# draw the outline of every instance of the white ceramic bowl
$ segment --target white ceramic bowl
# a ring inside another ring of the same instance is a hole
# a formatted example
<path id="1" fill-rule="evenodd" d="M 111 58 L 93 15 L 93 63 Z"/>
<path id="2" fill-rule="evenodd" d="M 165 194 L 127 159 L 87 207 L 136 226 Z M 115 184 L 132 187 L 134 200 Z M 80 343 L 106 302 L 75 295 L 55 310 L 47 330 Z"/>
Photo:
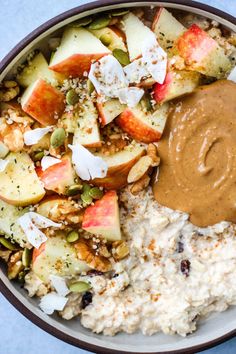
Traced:
<path id="1" fill-rule="evenodd" d="M 28 297 L 26 292 L 17 284 L 7 279 L 5 267 L 2 263 L 0 270 L 0 290 L 5 297 L 24 315 L 41 328 L 66 342 L 85 349 L 98 353 L 176 353 L 195 353 L 224 341 L 236 335 L 236 307 L 231 307 L 227 311 L 213 315 L 205 321 L 201 322 L 196 332 L 184 338 L 179 336 L 168 336 L 160 333 L 150 337 L 137 333 L 130 335 L 122 333 L 114 337 L 108 337 L 101 335 L 96 335 L 81 326 L 79 320 L 64 321 L 57 316 L 50 317 L 41 312 L 37 304 L 37 301 Z M 19 63 L 23 61 L 29 51 L 35 48 L 39 48 L 44 51 L 47 38 L 67 24 L 88 15 L 106 10 L 117 8 L 144 6 L 163 6 L 167 8 L 179 9 L 208 17 L 217 21 L 232 30 L 236 31 L 236 19 L 229 15 L 213 8 L 190 0 L 160 1 L 150 1 L 132 0 L 125 2 L 121 0 L 101 0 L 72 9 L 50 20 L 35 30 L 24 39 L 4 58 L 0 64 L 0 81 L 10 74 Z"/>

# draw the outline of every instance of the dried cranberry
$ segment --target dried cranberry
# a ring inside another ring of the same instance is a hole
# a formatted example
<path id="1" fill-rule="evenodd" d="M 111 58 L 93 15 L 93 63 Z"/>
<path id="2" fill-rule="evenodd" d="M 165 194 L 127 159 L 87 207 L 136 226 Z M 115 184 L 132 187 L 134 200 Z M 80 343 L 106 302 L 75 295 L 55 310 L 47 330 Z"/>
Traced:
<path id="1" fill-rule="evenodd" d="M 93 296 L 91 292 L 87 291 L 88 292 L 85 292 L 82 298 L 81 305 L 82 305 L 82 309 L 84 309 L 92 302 L 92 298 Z"/>
<path id="2" fill-rule="evenodd" d="M 101 272 L 96 270 L 91 270 L 87 272 L 87 275 L 90 276 L 100 276 L 104 274 L 104 273 Z"/>
<path id="3" fill-rule="evenodd" d="M 190 264 L 191 264 L 189 260 L 182 260 L 180 266 L 181 271 L 186 277 L 189 276 L 190 268 Z"/>
<path id="4" fill-rule="evenodd" d="M 179 241 L 177 244 L 177 246 L 176 250 L 178 253 L 182 253 L 184 250 L 184 246 L 183 242 Z"/>

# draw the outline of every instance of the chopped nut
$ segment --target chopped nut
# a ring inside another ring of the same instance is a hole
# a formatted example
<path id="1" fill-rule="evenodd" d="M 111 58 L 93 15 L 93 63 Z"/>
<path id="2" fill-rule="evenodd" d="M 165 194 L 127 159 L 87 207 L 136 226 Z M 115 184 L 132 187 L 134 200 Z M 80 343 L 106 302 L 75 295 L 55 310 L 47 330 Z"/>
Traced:
<path id="1" fill-rule="evenodd" d="M 150 178 L 146 173 L 142 178 L 133 184 L 130 190 L 133 195 L 134 193 L 134 195 L 138 193 L 144 189 L 148 186 L 150 181 Z"/>
<path id="2" fill-rule="evenodd" d="M 0 258 L 4 260 L 5 262 L 9 262 L 8 261 L 12 252 L 11 250 L 1 250 L 0 248 Z"/>
<path id="3" fill-rule="evenodd" d="M 10 260 L 8 264 L 8 277 L 10 280 L 15 279 L 18 275 L 24 268 L 22 261 L 22 257 L 23 251 L 21 251 L 14 253 L 10 258 Z"/>
<path id="4" fill-rule="evenodd" d="M 147 148 L 147 155 L 152 158 L 153 164 L 152 162 L 152 167 L 156 167 L 159 166 L 160 162 L 160 158 L 157 153 L 157 148 L 155 144 L 149 144 Z"/>
<path id="5" fill-rule="evenodd" d="M 119 260 L 123 259 L 129 255 L 129 248 L 126 242 L 124 241 L 116 241 L 112 243 L 112 253 L 115 260 Z"/>
<path id="6" fill-rule="evenodd" d="M 105 245 L 101 245 L 99 248 L 99 253 L 102 257 L 109 258 L 111 255 L 106 246 Z"/>
<path id="7" fill-rule="evenodd" d="M 18 86 L 17 82 L 9 80 L 7 81 L 6 81 L 1 84 L 0 93 L 0 101 L 2 102 L 6 102 L 10 101 L 16 97 L 19 94 L 20 90 L 19 86 Z"/>
<path id="8" fill-rule="evenodd" d="M 150 156 L 146 155 L 147 156 L 142 156 L 133 166 L 129 172 L 127 179 L 128 183 L 132 183 L 137 181 L 145 175 L 148 171 L 151 166 L 152 166 L 153 162 L 152 158 Z"/>

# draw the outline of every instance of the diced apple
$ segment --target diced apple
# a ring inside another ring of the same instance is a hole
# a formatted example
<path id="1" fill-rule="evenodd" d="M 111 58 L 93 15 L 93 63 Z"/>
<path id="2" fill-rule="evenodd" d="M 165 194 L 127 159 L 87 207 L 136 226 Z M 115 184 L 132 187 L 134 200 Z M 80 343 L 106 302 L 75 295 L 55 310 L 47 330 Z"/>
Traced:
<path id="1" fill-rule="evenodd" d="M 52 86 L 43 79 L 38 79 L 27 88 L 23 94 L 21 101 L 22 108 L 25 112 L 31 116 L 41 124 L 45 126 L 50 125 L 56 124 L 57 119 L 61 116 L 65 106 L 64 99 L 65 101 L 65 96 L 57 89 Z"/>
<path id="2" fill-rule="evenodd" d="M 224 76 L 226 72 L 228 72 L 231 66 L 230 62 L 224 52 L 223 48 L 221 48 L 215 40 L 211 38 L 208 34 L 195 24 L 194 24 L 178 39 L 177 44 L 179 55 L 184 59 L 188 69 L 192 70 L 197 71 L 205 75 L 220 78 Z"/>
<path id="3" fill-rule="evenodd" d="M 53 57 L 49 66 L 49 68 L 57 72 L 62 73 L 68 76 L 79 77 L 83 76 L 84 72 L 88 72 L 90 68 L 92 60 L 97 60 L 111 52 L 106 46 L 104 46 L 100 40 L 87 30 L 83 28 L 79 28 L 69 27 L 64 31 L 62 38 L 61 43 Z"/>
<path id="4" fill-rule="evenodd" d="M 49 167 L 48 167 L 44 172 L 40 166 L 36 170 L 38 176 L 45 188 L 45 189 L 53 191 L 60 194 L 64 194 L 66 191 L 67 187 L 73 184 L 74 184 L 75 173 L 71 163 L 71 159 L 68 155 L 64 155 L 60 162 Z"/>
<path id="5" fill-rule="evenodd" d="M 37 249 L 35 248 L 33 252 L 32 265 L 32 270 L 43 282 L 47 283 L 51 274 L 57 275 L 62 277 L 69 276 L 74 276 L 78 275 L 82 272 L 89 270 L 89 268 L 86 263 L 78 259 L 76 253 L 74 246 L 66 241 L 66 238 L 63 232 L 58 232 L 57 235 L 50 238 Z"/>
<path id="6" fill-rule="evenodd" d="M 104 43 L 109 49 L 109 50 L 113 51 L 115 49 L 120 49 L 126 52 L 127 50 L 126 45 L 125 47 L 124 38 L 123 40 L 122 36 L 118 35 L 116 30 L 111 27 L 106 27 L 101 29 L 95 30 L 90 30 L 93 35 L 94 35 L 101 40 L 105 39 L 104 38 L 108 40 L 109 44 Z"/>
<path id="7" fill-rule="evenodd" d="M 26 88 L 38 79 L 40 78 L 44 79 L 53 84 L 56 84 L 57 81 L 55 76 L 53 72 L 48 68 L 48 64 L 45 58 L 41 52 L 39 52 L 24 68 L 17 76 L 17 80 L 20 85 Z"/>
<path id="8" fill-rule="evenodd" d="M 37 203 L 44 197 L 45 191 L 35 171 L 34 165 L 28 154 L 24 152 L 20 152 L 16 153 L 10 153 L 5 159 L 8 163 L 8 164 L 3 172 L 0 172 L 0 198 L 6 202 L 18 206 L 24 206 Z"/>
<path id="9" fill-rule="evenodd" d="M 88 232 L 96 235 L 100 235 L 109 241 L 116 241 L 121 239 L 120 221 L 119 214 L 118 198 L 116 192 L 117 191 L 108 191 L 102 198 L 94 203 L 94 205 L 88 207 L 85 211 L 82 224 L 82 228 Z"/>
<path id="10" fill-rule="evenodd" d="M 151 36 L 153 36 L 153 32 L 146 26 L 144 24 L 140 19 L 131 12 L 128 13 L 128 14 L 124 16 L 123 20 L 124 26 L 124 31 L 126 36 L 127 44 L 130 60 L 132 61 L 136 59 L 141 56 L 142 52 L 141 53 L 142 46 L 148 39 Z"/>
<path id="11" fill-rule="evenodd" d="M 104 101 L 98 98 L 97 103 L 97 107 L 99 114 L 99 116 L 102 126 L 104 126 L 110 123 L 122 112 L 123 112 L 126 106 L 120 103 L 118 99 L 108 99 L 107 101 L 103 102 Z"/>
<path id="12" fill-rule="evenodd" d="M 190 93 L 198 86 L 200 78 L 200 74 L 196 72 L 190 71 L 169 71 L 166 76 L 165 80 L 163 84 L 156 83 L 154 86 L 154 98 L 157 103 L 162 103 L 183 95 Z"/>
<path id="13" fill-rule="evenodd" d="M 152 30 L 156 35 L 158 42 L 163 49 L 169 51 L 167 50 L 172 50 L 173 46 L 175 46 L 176 41 L 180 35 L 181 36 L 186 30 L 186 29 L 169 11 L 162 7 L 157 10 L 152 26 Z"/>
<path id="14" fill-rule="evenodd" d="M 161 137 L 163 132 L 168 114 L 168 104 L 166 103 L 161 106 L 155 111 L 152 113 L 143 111 L 140 105 L 134 108 L 126 108 L 124 112 L 116 119 L 117 124 L 128 134 L 133 138 L 140 142 L 149 143 L 158 141 Z"/>
<path id="15" fill-rule="evenodd" d="M 98 124 L 98 116 L 96 108 L 91 100 L 87 100 L 79 109 L 76 127 L 74 132 L 73 143 L 75 145 L 78 143 L 86 147 L 98 147 L 102 145 L 101 141 L 99 129 Z"/>
<path id="16" fill-rule="evenodd" d="M 108 164 L 108 169 L 106 177 L 102 178 L 97 178 L 92 181 L 93 185 L 101 186 L 107 189 L 120 189 L 128 184 L 127 179 L 128 174 L 133 165 L 134 165 L 145 152 L 145 148 L 137 143 L 132 143 L 126 147 L 122 150 L 112 155 L 104 155 L 99 153 L 96 155 L 100 157 Z"/>

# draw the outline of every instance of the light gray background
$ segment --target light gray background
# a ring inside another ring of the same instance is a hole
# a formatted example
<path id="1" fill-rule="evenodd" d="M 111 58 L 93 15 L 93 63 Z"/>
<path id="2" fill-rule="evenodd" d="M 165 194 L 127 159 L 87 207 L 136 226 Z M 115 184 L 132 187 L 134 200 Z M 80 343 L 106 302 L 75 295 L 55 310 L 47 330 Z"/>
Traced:
<path id="1" fill-rule="evenodd" d="M 89 1 L 82 0 L 0 0 L 0 59 L 2 59 L 15 44 L 35 28 L 52 17 L 64 11 Z M 0 340 L 0 354 L 81 354 L 86 354 L 87 352 L 73 347 L 60 341 L 46 333 L 32 324 L 20 314 L 0 295 L 0 327 L 1 331 Z M 236 0 L 202 0 L 201 2 L 217 7 L 236 16 Z M 204 352 L 204 354 L 236 354 L 236 338 L 228 342 L 210 350 Z"/>

